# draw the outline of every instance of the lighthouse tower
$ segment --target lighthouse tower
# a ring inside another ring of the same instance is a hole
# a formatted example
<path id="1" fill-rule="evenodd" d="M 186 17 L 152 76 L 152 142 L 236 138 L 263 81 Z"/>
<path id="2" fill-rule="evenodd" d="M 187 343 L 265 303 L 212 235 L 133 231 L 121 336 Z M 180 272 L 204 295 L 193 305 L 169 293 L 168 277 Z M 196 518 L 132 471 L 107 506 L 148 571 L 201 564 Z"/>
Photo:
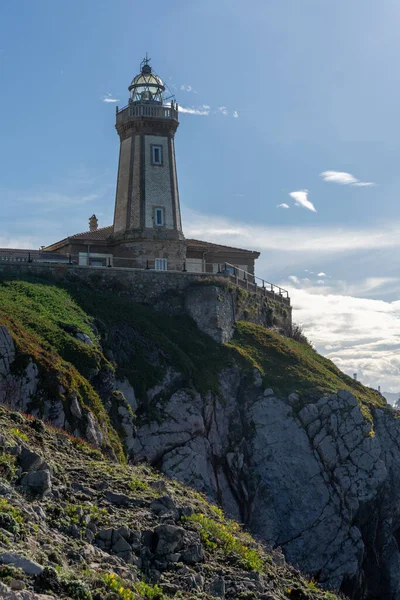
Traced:
<path id="1" fill-rule="evenodd" d="M 152 268 L 182 270 L 185 259 L 185 244 L 182 229 L 174 143 L 175 133 L 179 125 L 178 116 L 178 105 L 173 101 L 165 101 L 165 87 L 162 81 L 153 71 L 146 56 L 141 65 L 141 71 L 133 80 L 129 87 L 130 95 L 128 105 L 116 113 L 116 127 L 120 140 L 120 148 L 113 231 L 114 244 L 118 245 L 120 257 L 126 252 L 131 258 L 134 253 L 138 267 L 147 264 Z"/>

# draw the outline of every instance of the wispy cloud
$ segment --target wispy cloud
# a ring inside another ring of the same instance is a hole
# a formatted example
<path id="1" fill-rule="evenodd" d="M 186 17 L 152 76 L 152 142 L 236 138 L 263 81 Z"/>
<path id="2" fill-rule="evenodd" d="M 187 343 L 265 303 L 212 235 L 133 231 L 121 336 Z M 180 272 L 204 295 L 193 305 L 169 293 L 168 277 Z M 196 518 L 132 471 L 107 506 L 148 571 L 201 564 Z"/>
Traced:
<path id="1" fill-rule="evenodd" d="M 101 100 L 105 103 L 115 103 L 119 101 L 120 100 L 116 98 L 110 93 L 108 94 L 103 96 L 103 97 Z"/>
<path id="2" fill-rule="evenodd" d="M 371 187 L 376 185 L 372 182 L 363 182 L 358 179 L 351 174 L 346 172 L 330 171 L 324 171 L 319 175 L 327 182 L 336 183 L 342 185 L 349 185 L 357 187 Z"/>
<path id="3" fill-rule="evenodd" d="M 180 90 L 183 91 L 190 93 L 194 93 L 197 94 L 197 92 L 191 85 L 187 84 L 184 84 L 180 85 Z"/>
<path id="4" fill-rule="evenodd" d="M 291 192 L 289 195 L 290 196 L 295 200 L 295 204 L 302 207 L 307 209 L 313 212 L 317 212 L 312 202 L 308 200 L 308 190 L 304 190 Z"/>
<path id="5" fill-rule="evenodd" d="M 221 115 L 224 117 L 232 116 L 234 119 L 239 118 L 239 114 L 238 111 L 233 111 L 232 114 L 228 111 L 227 107 L 223 106 L 218 107 L 218 109 L 212 109 L 210 105 L 206 104 L 196 106 L 188 107 L 179 105 L 179 110 L 181 113 L 194 115 L 201 116 L 217 115 Z"/>
<path id="6" fill-rule="evenodd" d="M 184 107 L 180 105 L 179 105 L 178 109 L 181 113 L 194 115 L 203 116 L 208 116 L 210 113 L 210 106 L 208 105 L 203 105 L 199 107 Z"/>
<path id="7" fill-rule="evenodd" d="M 282 204 L 278 204 L 277 207 L 278 208 L 288 209 L 291 207 L 286 203 L 280 203 Z"/>

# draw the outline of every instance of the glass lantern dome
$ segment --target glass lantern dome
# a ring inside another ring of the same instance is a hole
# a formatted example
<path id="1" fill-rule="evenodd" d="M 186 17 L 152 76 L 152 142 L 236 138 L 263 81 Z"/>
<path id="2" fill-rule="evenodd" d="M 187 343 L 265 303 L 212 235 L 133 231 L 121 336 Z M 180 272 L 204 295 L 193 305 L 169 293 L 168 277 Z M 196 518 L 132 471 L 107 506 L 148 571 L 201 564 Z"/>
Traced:
<path id="1" fill-rule="evenodd" d="M 128 88 L 131 94 L 131 100 L 135 103 L 153 103 L 162 104 L 163 100 L 163 92 L 165 91 L 165 87 L 161 79 L 152 72 L 152 68 L 149 64 L 149 59 L 146 57 L 141 65 L 141 73 L 134 78 L 131 84 Z"/>

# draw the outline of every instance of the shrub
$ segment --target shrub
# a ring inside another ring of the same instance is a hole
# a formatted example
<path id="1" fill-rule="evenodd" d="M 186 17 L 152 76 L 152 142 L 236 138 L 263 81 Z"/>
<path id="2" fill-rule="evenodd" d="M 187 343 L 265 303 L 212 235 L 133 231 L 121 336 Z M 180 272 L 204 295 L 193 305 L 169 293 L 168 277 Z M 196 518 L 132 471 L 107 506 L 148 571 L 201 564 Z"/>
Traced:
<path id="1" fill-rule="evenodd" d="M 122 600 L 137 600 L 138 596 L 145 598 L 148 600 L 163 600 L 164 596 L 161 589 L 158 585 L 150 585 L 142 581 L 139 581 L 134 584 L 134 590 L 126 587 L 124 581 L 113 573 L 104 575 L 104 580 L 108 588 L 118 596 Z"/>
<path id="2" fill-rule="evenodd" d="M 65 583 L 65 588 L 67 593 L 75 600 L 92 600 L 92 595 L 85 584 L 78 580 L 72 580 Z"/>
<path id="3" fill-rule="evenodd" d="M 0 454 L 0 477 L 3 477 L 8 480 L 12 480 L 15 477 L 17 469 L 16 461 L 16 457 L 8 454 Z"/>
<path id="4" fill-rule="evenodd" d="M 286 337 L 290 338 L 300 343 L 305 344 L 313 348 L 311 341 L 307 337 L 304 332 L 302 325 L 295 323 L 287 323 L 280 329 L 280 333 Z"/>
<path id="5" fill-rule="evenodd" d="M 225 554 L 237 557 L 242 567 L 250 571 L 262 571 L 264 563 L 262 558 L 256 550 L 248 547 L 239 537 L 240 531 L 239 525 L 233 521 L 227 521 L 224 523 L 219 523 L 214 520 L 209 518 L 202 514 L 194 514 L 184 519 L 190 522 L 198 523 L 201 528 L 201 536 L 203 543 L 208 550 L 213 552 L 219 549 Z"/>
<path id="6" fill-rule="evenodd" d="M 18 533 L 23 522 L 22 514 L 19 508 L 15 507 L 9 503 L 7 499 L 1 498 L 0 501 L 0 527 L 12 533 Z"/>
<path id="7" fill-rule="evenodd" d="M 10 429 L 10 434 L 11 434 L 21 440 L 27 442 L 29 441 L 29 439 L 27 435 L 19 430 L 19 429 L 15 427 Z"/>
<path id="8" fill-rule="evenodd" d="M 148 483 L 136 477 L 133 477 L 130 482 L 129 485 L 130 490 L 135 492 L 136 491 L 144 491 L 149 489 L 149 487 Z"/>

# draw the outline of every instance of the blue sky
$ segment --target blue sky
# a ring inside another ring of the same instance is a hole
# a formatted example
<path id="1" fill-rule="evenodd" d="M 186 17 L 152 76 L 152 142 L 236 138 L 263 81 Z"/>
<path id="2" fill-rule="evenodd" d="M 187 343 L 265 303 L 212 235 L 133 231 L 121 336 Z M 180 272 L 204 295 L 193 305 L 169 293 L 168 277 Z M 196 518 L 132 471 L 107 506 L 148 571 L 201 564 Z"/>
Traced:
<path id="1" fill-rule="evenodd" d="M 87 218 L 95 211 L 102 226 L 112 222 L 119 140 L 114 128 L 115 105 L 124 106 L 128 98 L 127 88 L 147 50 L 155 70 L 164 79 L 184 109 L 176 139 L 179 181 L 186 235 L 261 249 L 259 275 L 290 287 L 297 320 L 301 320 L 318 348 L 348 372 L 357 371 L 366 383 L 400 390 L 398 352 L 400 348 L 399 257 L 400 138 L 398 65 L 400 52 L 398 29 L 400 6 L 397 0 L 247 0 L 159 1 L 148 3 L 125 0 L 105 1 L 4 0 L 0 5 L 0 246 L 38 246 L 87 228 Z"/>

